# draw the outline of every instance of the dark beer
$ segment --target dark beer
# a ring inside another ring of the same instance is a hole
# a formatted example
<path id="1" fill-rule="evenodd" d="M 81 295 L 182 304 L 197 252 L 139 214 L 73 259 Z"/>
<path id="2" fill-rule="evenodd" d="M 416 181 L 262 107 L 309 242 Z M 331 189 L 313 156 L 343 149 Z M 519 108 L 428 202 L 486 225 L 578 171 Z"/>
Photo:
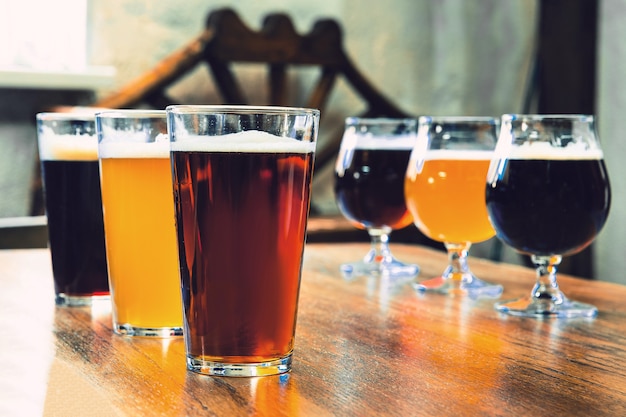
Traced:
<path id="1" fill-rule="evenodd" d="M 377 228 L 385 226 L 395 229 L 403 228 L 412 222 L 412 218 L 406 207 L 404 192 L 404 177 L 412 149 L 357 149 L 352 150 L 351 160 L 346 162 L 342 170 L 335 170 L 335 192 L 338 205 L 343 214 L 357 226 L 363 228 Z"/>
<path id="2" fill-rule="evenodd" d="M 488 212 L 500 239 L 520 252 L 538 255 L 568 255 L 578 252 L 590 244 L 603 226 L 607 218 L 610 204 L 610 190 L 606 168 L 603 159 L 554 160 L 542 159 L 512 159 L 506 162 L 504 171 L 499 175 L 496 184 L 486 184 L 486 199 Z"/>
<path id="3" fill-rule="evenodd" d="M 52 258 L 54 280 L 57 297 L 86 297 L 109 294 L 106 260 L 98 160 L 43 160 L 42 166 L 49 236 L 49 242 Z"/>
<path id="4" fill-rule="evenodd" d="M 173 151 L 172 156 L 176 214 L 181 272 L 187 356 L 201 361 L 255 363 L 275 360 L 289 355 L 293 348 L 302 257 L 310 195 L 313 153 L 267 152 L 201 152 Z"/>

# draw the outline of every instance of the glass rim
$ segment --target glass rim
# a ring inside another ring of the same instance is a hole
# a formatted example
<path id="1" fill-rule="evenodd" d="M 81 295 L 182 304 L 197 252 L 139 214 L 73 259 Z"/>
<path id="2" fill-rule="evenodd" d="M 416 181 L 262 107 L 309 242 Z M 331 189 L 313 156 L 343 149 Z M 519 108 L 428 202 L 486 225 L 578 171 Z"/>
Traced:
<path id="1" fill-rule="evenodd" d="M 350 116 L 345 118 L 345 124 L 354 124 L 358 123 L 367 124 L 386 124 L 409 123 L 417 123 L 418 119 L 410 117 L 401 117 L 397 118 L 389 117 L 368 117 L 354 116 Z"/>
<path id="2" fill-rule="evenodd" d="M 533 114 L 511 113 L 507 113 L 502 115 L 502 121 L 511 121 L 515 120 L 526 121 L 556 120 L 569 120 L 590 121 L 594 121 L 594 115 L 590 114 Z"/>
<path id="3" fill-rule="evenodd" d="M 36 120 L 40 121 L 95 121 L 96 112 L 91 113 L 87 111 L 80 111 L 78 112 L 41 112 L 36 114 Z"/>
<path id="4" fill-rule="evenodd" d="M 166 113 L 165 110 L 139 109 L 113 109 L 109 110 L 106 110 L 96 113 L 96 118 L 123 119 L 144 119 L 152 118 L 161 119 L 166 117 Z"/>
<path id="5" fill-rule="evenodd" d="M 492 121 L 499 123 L 499 118 L 492 116 L 433 116 L 426 115 L 418 117 L 420 124 L 429 122 L 444 123 L 448 123 L 461 122 L 465 123 L 478 122 L 482 123 Z"/>
<path id="6" fill-rule="evenodd" d="M 292 115 L 305 114 L 309 114 L 316 116 L 320 116 L 320 110 L 312 108 L 298 107 L 262 105 L 258 106 L 254 105 L 170 105 L 166 107 L 165 112 L 169 114 L 175 114 L 179 115 L 190 114 L 267 114 L 275 115 L 286 114 Z"/>

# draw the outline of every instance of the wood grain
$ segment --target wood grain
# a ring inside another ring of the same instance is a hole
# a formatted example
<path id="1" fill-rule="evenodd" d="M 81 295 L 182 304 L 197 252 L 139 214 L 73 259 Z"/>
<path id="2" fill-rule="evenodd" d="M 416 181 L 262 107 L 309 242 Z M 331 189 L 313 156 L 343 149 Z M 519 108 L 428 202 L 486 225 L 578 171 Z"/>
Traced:
<path id="1" fill-rule="evenodd" d="M 420 295 L 408 285 L 392 288 L 375 279 L 343 280 L 338 273 L 339 263 L 361 257 L 369 245 L 359 244 L 308 244 L 306 249 L 300 301 L 293 371 L 285 376 L 254 378 L 211 378 L 185 371 L 183 338 L 166 339 L 128 338 L 112 334 L 109 303 L 102 302 L 91 308 L 59 308 L 54 306 L 49 254 L 45 249 L 0 251 L 0 400 L 0 415 L 217 416 L 282 415 L 286 416 L 449 415 L 545 416 L 572 415 L 616 416 L 626 414 L 626 286 L 561 276 L 561 288 L 572 298 L 595 304 L 601 312 L 595 319 L 555 320 L 525 319 L 501 315 L 493 309 L 493 299 L 472 300 L 435 295 Z M 527 268 L 474 259 L 470 263 L 478 277 L 505 285 L 504 298 L 516 297 L 530 290 L 535 273 Z M 446 262 L 444 253 L 414 245 L 391 245 L 398 258 L 419 263 L 422 269 L 419 280 L 441 273 Z"/>

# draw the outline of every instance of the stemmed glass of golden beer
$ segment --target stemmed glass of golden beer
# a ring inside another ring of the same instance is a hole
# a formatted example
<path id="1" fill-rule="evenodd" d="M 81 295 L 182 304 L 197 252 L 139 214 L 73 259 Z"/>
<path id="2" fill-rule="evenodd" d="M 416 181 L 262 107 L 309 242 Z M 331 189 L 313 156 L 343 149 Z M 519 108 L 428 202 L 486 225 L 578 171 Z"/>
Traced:
<path id="1" fill-rule="evenodd" d="M 494 157 L 487 176 L 486 199 L 489 216 L 499 238 L 517 251 L 531 256 L 537 272 L 536 282 L 530 294 L 517 300 L 505 301 L 496 304 L 496 310 L 513 315 L 536 317 L 591 317 L 597 314 L 597 307 L 568 299 L 559 288 L 557 281 L 557 268 L 563 256 L 574 254 L 591 244 L 604 225 L 609 212 L 611 196 L 609 180 L 601 148 L 596 133 L 593 115 L 514 115 L 508 114 L 502 116 L 502 127 Z"/>
<path id="2" fill-rule="evenodd" d="M 371 239 L 371 248 L 362 260 L 341 264 L 341 271 L 344 278 L 351 279 L 362 275 L 369 276 L 378 275 L 393 279 L 411 279 L 419 273 L 419 267 L 414 264 L 406 264 L 398 260 L 393 256 L 389 247 L 389 236 L 392 230 L 403 228 L 411 224 L 412 220 L 404 199 L 403 180 L 410 154 L 416 138 L 417 119 L 368 118 L 348 117 L 345 123 L 345 128 L 335 169 L 335 193 L 338 206 L 343 215 L 356 227 L 367 230 Z"/>
<path id="3" fill-rule="evenodd" d="M 406 172 L 405 193 L 407 205 L 419 230 L 430 238 L 443 243 L 448 253 L 449 265 L 440 276 L 417 283 L 418 290 L 454 294 L 466 294 L 472 298 L 483 296 L 497 297 L 502 293 L 502 287 L 478 279 L 471 271 L 468 264 L 468 254 L 471 245 L 492 238 L 495 232 L 488 219 L 484 193 L 484 181 L 497 139 L 498 119 L 489 117 L 436 117 L 424 116 L 419 119 L 417 140 Z"/>

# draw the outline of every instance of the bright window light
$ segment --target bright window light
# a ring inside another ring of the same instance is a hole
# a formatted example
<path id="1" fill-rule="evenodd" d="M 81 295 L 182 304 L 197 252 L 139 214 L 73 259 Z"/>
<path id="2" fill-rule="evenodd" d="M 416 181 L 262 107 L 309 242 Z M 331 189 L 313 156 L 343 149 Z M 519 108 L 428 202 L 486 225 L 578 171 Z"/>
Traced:
<path id="1" fill-rule="evenodd" d="M 0 0 L 0 69 L 23 69 L 59 71 L 80 71 L 86 68 L 87 39 L 87 0 L 57 0 L 53 1 L 41 0 Z"/>

